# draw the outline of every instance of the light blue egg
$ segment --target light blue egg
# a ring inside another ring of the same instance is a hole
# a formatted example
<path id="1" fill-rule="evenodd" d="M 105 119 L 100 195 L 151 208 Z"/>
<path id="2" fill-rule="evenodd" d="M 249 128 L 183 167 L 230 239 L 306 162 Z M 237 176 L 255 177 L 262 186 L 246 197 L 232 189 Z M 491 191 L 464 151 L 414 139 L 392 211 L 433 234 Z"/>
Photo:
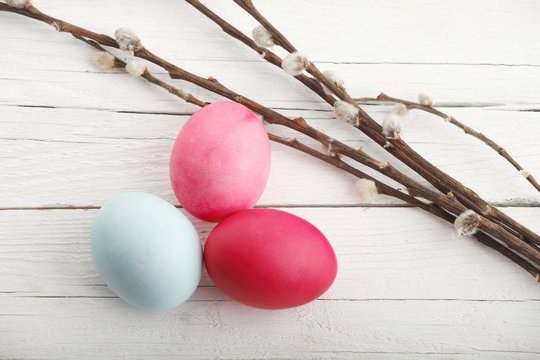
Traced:
<path id="1" fill-rule="evenodd" d="M 161 198 L 145 193 L 125 193 L 115 197 L 104 205 L 98 212 L 92 228 L 92 254 L 96 268 L 108 286 L 121 298 L 133 305 L 143 309 L 158 310 L 170 309 L 181 304 L 191 296 L 200 282 L 202 267 L 202 248 L 197 232 L 189 220 L 175 207 Z"/>

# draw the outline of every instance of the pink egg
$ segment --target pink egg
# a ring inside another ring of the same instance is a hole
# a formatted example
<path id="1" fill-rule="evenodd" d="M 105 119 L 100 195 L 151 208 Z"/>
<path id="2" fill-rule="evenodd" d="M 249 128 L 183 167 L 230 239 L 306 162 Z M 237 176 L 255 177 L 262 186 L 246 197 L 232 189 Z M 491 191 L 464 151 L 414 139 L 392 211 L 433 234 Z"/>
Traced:
<path id="1" fill-rule="evenodd" d="M 337 273 L 337 259 L 329 242 L 317 228 L 302 218 L 283 211 L 268 209 L 251 209 L 238 212 L 226 218 L 214 228 L 207 239 L 204 251 L 205 264 L 209 275 L 217 286 L 227 295 L 237 301 L 250 306 L 266 309 L 280 309 L 298 306 L 309 302 L 319 297 L 332 285 Z"/>
<path id="2" fill-rule="evenodd" d="M 264 127 L 260 119 L 245 106 L 233 102 L 218 102 L 206 106 L 194 114 L 184 126 L 178 136 L 173 148 L 170 161 L 170 176 L 174 192 L 181 205 L 191 214 L 205 221 L 217 222 L 234 212 L 252 207 L 262 195 L 269 176 L 270 166 L 270 143 Z"/>

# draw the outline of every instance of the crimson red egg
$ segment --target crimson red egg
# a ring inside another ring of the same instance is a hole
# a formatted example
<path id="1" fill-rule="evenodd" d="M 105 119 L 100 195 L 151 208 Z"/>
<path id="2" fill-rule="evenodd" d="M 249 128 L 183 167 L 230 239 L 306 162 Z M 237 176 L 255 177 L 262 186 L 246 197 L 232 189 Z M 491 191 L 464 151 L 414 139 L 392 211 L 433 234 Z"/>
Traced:
<path id="1" fill-rule="evenodd" d="M 247 209 L 235 213 L 222 220 L 210 233 L 205 246 L 204 255 L 207 271 L 214 282 L 226 295 L 239 302 L 253 307 L 267 309 L 281 309 L 299 306 L 314 300 L 324 293 L 332 285 L 337 273 L 337 259 L 332 247 L 324 235 L 314 226 L 304 219 L 283 211 L 271 209 Z"/>

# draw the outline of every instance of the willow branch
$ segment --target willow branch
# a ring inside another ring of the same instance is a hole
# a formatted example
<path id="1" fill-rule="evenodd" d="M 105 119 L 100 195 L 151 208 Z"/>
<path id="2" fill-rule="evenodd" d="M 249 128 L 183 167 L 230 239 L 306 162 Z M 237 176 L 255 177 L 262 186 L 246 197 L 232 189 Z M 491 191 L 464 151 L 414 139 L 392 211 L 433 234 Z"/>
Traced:
<path id="1" fill-rule="evenodd" d="M 325 86 L 340 99 L 346 101 L 357 108 L 359 112 L 359 120 L 355 126 L 387 151 L 407 165 L 443 193 L 453 193 L 464 204 L 479 213 L 493 220 L 518 233 L 530 242 L 540 246 L 540 236 L 533 232 L 481 198 L 478 194 L 436 167 L 411 148 L 408 144 L 401 139 L 388 139 L 383 135 L 381 126 L 366 113 L 352 98 L 344 88 L 339 87 L 328 80 L 311 61 L 305 70 Z M 242 8 L 275 36 L 274 42 L 283 46 L 287 51 L 296 50 L 285 37 L 256 9 L 251 0 L 233 0 Z"/>
<path id="2" fill-rule="evenodd" d="M 376 98 L 365 97 L 352 99 L 356 102 L 385 102 L 400 103 L 411 109 L 418 109 L 435 115 L 454 125 L 464 131 L 464 133 L 472 136 L 483 142 L 505 159 L 516 169 L 540 192 L 540 185 L 530 172 L 524 170 L 524 168 L 509 154 L 507 150 L 485 135 L 479 132 L 459 121 L 454 117 L 447 114 L 437 109 L 432 106 L 424 105 L 414 102 L 389 96 L 384 93 L 380 93 Z"/>
<path id="3" fill-rule="evenodd" d="M 456 214 L 461 213 L 465 208 L 452 197 L 440 196 L 432 191 L 420 185 L 413 180 L 400 173 L 387 163 L 382 163 L 370 157 L 361 150 L 355 150 L 344 144 L 311 127 L 301 118 L 289 119 L 282 115 L 230 90 L 213 78 L 207 79 L 202 78 L 176 66 L 159 57 L 140 45 L 134 54 L 139 57 L 154 63 L 166 70 L 172 78 L 186 80 L 198 86 L 242 104 L 254 111 L 263 115 L 267 122 L 285 126 L 300 132 L 330 147 L 338 154 L 342 154 L 371 167 L 407 186 L 410 193 L 418 194 L 427 200 L 432 201 L 445 210 Z M 516 252 L 536 263 L 540 264 L 540 251 L 524 243 L 500 226 L 482 217 L 477 228 L 503 241 Z M 95 33 L 69 24 L 41 13 L 35 7 L 31 6 L 24 10 L 12 11 L 22 15 L 31 14 L 31 17 L 53 25 L 57 30 L 71 33 L 78 39 L 87 38 L 105 46 L 109 46 L 111 38 L 105 35 Z M 160 86 L 164 84 L 147 76 L 146 79 Z M 177 91 L 172 93 L 183 98 L 187 98 L 184 93 Z M 12 10 L 0 2 L 0 10 Z M 113 38 L 114 43 L 111 47 L 119 47 Z"/>

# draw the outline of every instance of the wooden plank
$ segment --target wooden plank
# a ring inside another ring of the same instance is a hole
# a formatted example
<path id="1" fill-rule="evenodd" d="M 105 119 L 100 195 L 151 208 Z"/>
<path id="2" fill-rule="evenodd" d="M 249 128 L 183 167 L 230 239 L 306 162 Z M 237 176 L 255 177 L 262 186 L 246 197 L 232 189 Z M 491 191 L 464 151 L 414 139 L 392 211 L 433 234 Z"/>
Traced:
<path id="1" fill-rule="evenodd" d="M 168 312 L 148 312 L 137 310 L 116 299 L 17 298 L 2 296 L 2 312 L 0 316 L 0 356 L 17 358 L 64 359 L 83 357 L 97 359 L 132 358 L 201 359 L 216 358 L 239 359 L 386 359 L 398 357 L 417 359 L 472 359 L 489 358 L 536 359 L 540 351 L 540 346 L 537 340 L 540 329 L 537 319 L 540 308 L 539 301 L 509 302 L 430 301 L 317 301 L 300 308 L 277 311 L 251 309 L 231 301 L 190 301 Z"/>
<path id="2" fill-rule="evenodd" d="M 4 89 L 0 104 L 100 109 L 143 112 L 180 112 L 193 111 L 194 106 L 188 105 L 141 79 L 136 79 L 119 70 L 104 73 L 97 72 L 92 62 L 93 50 L 68 38 L 66 44 L 61 42 L 50 48 L 37 50 L 13 48 L 6 51 L 18 53 L 20 59 L 29 53 L 36 57 L 47 51 L 42 61 L 46 64 L 52 64 L 53 69 L 37 68 L 23 61 L 7 64 L 0 81 L 0 89 Z M 540 91 L 537 84 L 540 80 L 540 67 L 473 66 L 469 65 L 339 64 L 321 64 L 321 70 L 331 69 L 340 73 L 345 80 L 348 91 L 355 97 L 376 96 L 382 91 L 395 96 L 415 100 L 420 92 L 430 93 L 439 105 L 483 106 L 510 105 L 514 108 L 539 108 Z M 329 109 L 327 104 L 300 83 L 274 66 L 258 60 L 254 62 L 241 62 L 188 60 L 172 61 L 194 73 L 204 77 L 213 75 L 230 88 L 267 106 L 279 108 L 306 109 Z M 178 80 L 171 82 L 207 101 L 215 101 L 224 99 Z M 77 67 L 72 70 L 65 70 L 66 67 Z M 161 78 L 170 81 L 164 73 Z"/>
<path id="3" fill-rule="evenodd" d="M 22 108 L 3 106 L 1 110 L 0 157 L 2 168 L 0 175 L 0 208 L 25 207 L 99 206 L 120 192 L 133 191 L 147 191 L 177 204 L 169 183 L 168 170 L 169 156 L 175 137 L 189 116 L 134 114 L 76 109 L 60 109 Z M 404 138 L 429 160 L 477 191 L 488 200 L 505 204 L 540 204 L 540 194 L 521 177 L 518 172 L 487 146 L 438 118 L 427 116 L 421 113 L 413 113 L 407 121 Z M 276 205 L 351 205 L 366 204 L 354 193 L 354 178 L 308 156 L 278 144 L 273 144 L 272 172 L 266 190 L 259 202 L 261 206 Z M 508 149 L 526 169 L 540 177 L 539 143 L 534 129 L 538 120 L 538 112 L 496 111 L 488 108 L 446 109 L 461 120 L 490 136 Z M 392 160 L 385 152 L 348 125 L 330 119 L 332 113 L 312 111 L 305 114 L 312 125 L 356 147 L 361 146 L 369 153 L 382 160 Z M 389 108 L 371 105 L 368 109 L 377 121 L 382 121 Z M 369 204 L 399 204 L 400 202 L 382 196 Z M 278 131 L 285 136 L 299 136 L 289 131 Z M 407 169 L 394 161 L 400 169 Z"/>
<path id="4" fill-rule="evenodd" d="M 45 25 L 10 14 L 0 13 L 0 289 L 0 358 L 73 359 L 161 358 L 302 359 L 537 359 L 540 355 L 540 289 L 530 276 L 516 266 L 470 238 L 456 238 L 450 226 L 416 209 L 370 207 L 400 205 L 384 197 L 364 204 L 353 194 L 354 179 L 324 164 L 282 146 L 274 145 L 271 180 L 258 206 L 280 206 L 312 222 L 326 234 L 337 252 L 340 267 L 337 281 L 321 299 L 298 309 L 271 312 L 251 309 L 231 301 L 214 286 L 206 273 L 194 296 L 184 305 L 164 313 L 143 312 L 126 305 L 105 286 L 93 268 L 89 248 L 89 229 L 97 210 L 1 210 L 6 208 L 67 207 L 96 207 L 122 191 L 149 191 L 176 204 L 167 178 L 168 155 L 176 134 L 195 108 L 123 72 L 101 73 L 92 66 L 92 50 L 65 34 L 57 34 Z M 330 68 L 342 73 L 353 96 L 375 96 L 380 91 L 412 99 L 422 90 L 429 93 L 452 114 L 503 144 L 530 172 L 540 174 L 538 131 L 540 64 L 538 2 L 474 1 L 458 0 L 447 4 L 432 0 L 361 1 L 324 1 L 300 0 L 283 4 L 268 0 L 256 0 L 257 6 L 324 70 Z M 129 26 L 138 31 L 147 46 L 160 55 L 203 76 L 214 75 L 227 85 L 290 116 L 303 115 L 314 125 L 385 160 L 387 155 L 345 125 L 334 121 L 329 108 L 302 86 L 226 35 L 182 1 L 164 2 L 39 0 L 38 8 L 67 20 L 111 35 L 118 26 Z M 419 152 L 491 201 L 511 206 L 530 205 L 537 207 L 503 209 L 535 231 L 539 232 L 540 196 L 513 169 L 489 149 L 437 119 L 415 114 L 408 121 L 404 136 Z M 247 32 L 256 24 L 232 2 L 205 0 L 206 4 Z M 366 109 L 380 122 L 390 108 L 370 105 Z M 213 225 L 195 221 L 203 242 Z M 194 90 L 206 100 L 219 99 Z M 192 92 L 193 87 L 174 82 Z"/>
<path id="5" fill-rule="evenodd" d="M 509 300 L 516 301 L 525 299 L 540 300 L 540 287 L 529 274 L 471 238 L 458 238 L 448 224 L 433 218 L 417 209 L 407 208 L 289 208 L 285 210 L 301 216 L 320 228 L 334 246 L 339 262 L 338 278 L 322 299 L 357 300 L 382 299 L 423 299 Z M 1 291 L 14 292 L 13 296 L 72 296 L 99 297 L 115 296 L 103 283 L 94 269 L 90 253 L 89 234 L 96 210 L 20 210 L 16 211 L 0 211 L 0 226 L 2 237 L 0 244 L 0 261 L 2 268 L 0 275 Z M 538 232 L 540 208 L 508 208 L 508 213 Z M 221 300 L 226 299 L 205 274 L 200 287 L 194 296 L 195 300 Z M 214 225 L 195 219 L 194 223 L 203 241 Z"/>
<path id="6" fill-rule="evenodd" d="M 412 1 L 363 1 L 360 6 L 355 2 L 341 0 L 331 2 L 303 0 L 284 4 L 277 4 L 270 0 L 258 0 L 256 4 L 299 48 L 309 54 L 316 60 L 330 62 L 390 62 L 409 63 L 413 62 L 446 63 L 505 64 L 510 65 L 523 64 L 540 65 L 540 49 L 534 45 L 540 31 L 537 15 L 540 11 L 540 5 L 535 1 L 508 2 L 501 0 L 493 1 L 485 0 L 472 2 L 461 0 L 446 4 L 434 0 Z M 181 1 L 133 5 L 130 0 L 118 0 L 113 4 L 106 0 L 95 0 L 91 2 L 78 2 L 76 7 L 71 0 L 40 0 L 39 9 L 71 22 L 110 34 L 119 26 L 129 26 L 137 30 L 146 44 L 168 58 L 185 59 L 200 59 L 217 58 L 225 60 L 256 59 L 247 51 L 238 51 L 240 46 L 187 4 Z M 45 27 L 30 20 L 23 20 L 11 14 L 0 14 L 0 36 L 5 39 L 2 43 L 15 48 L 48 48 L 51 42 L 65 41 L 44 32 Z M 232 22 L 244 32 L 249 33 L 257 23 L 231 2 L 213 0 L 204 2 L 220 15 Z"/>

